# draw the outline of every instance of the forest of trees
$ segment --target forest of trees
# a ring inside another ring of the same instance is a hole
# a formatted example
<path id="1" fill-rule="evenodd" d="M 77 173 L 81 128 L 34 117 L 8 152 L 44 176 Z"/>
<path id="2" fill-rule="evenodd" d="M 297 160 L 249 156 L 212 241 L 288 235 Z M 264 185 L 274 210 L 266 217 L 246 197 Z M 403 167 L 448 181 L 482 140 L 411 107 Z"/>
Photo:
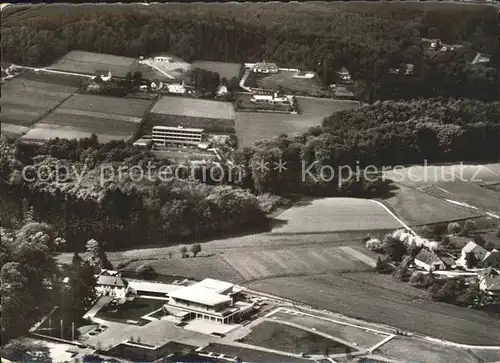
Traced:
<path id="1" fill-rule="evenodd" d="M 75 254 L 71 265 L 59 267 L 56 262 L 54 256 L 66 243 L 51 226 L 35 221 L 32 210 L 28 210 L 21 221 L 13 228 L 7 229 L 0 226 L 1 292 L 1 336 L 2 344 L 6 344 L 9 340 L 25 334 L 41 317 L 51 311 L 54 306 L 58 306 L 67 322 L 76 322 L 80 320 L 84 313 L 95 301 L 95 289 L 96 281 L 94 275 L 97 268 L 104 263 L 109 264 L 104 266 L 110 267 L 109 263 L 100 249 L 98 242 L 92 240 L 87 243 L 87 249 L 84 259 Z"/>
<path id="2" fill-rule="evenodd" d="M 237 150 L 235 161 L 248 167 L 244 187 L 254 186 L 258 191 L 269 192 L 281 195 L 285 193 L 297 193 L 320 196 L 345 195 L 357 196 L 380 195 L 388 186 L 378 180 L 365 180 L 357 175 L 339 186 L 338 179 L 344 176 L 337 174 L 330 183 L 322 183 L 317 177 L 322 166 L 330 166 L 337 172 L 340 166 L 348 166 L 356 172 L 356 165 L 363 169 L 370 165 L 378 167 L 414 164 L 423 164 L 425 159 L 429 163 L 459 161 L 479 162 L 484 161 L 498 162 L 500 155 L 498 144 L 500 137 L 500 102 L 486 103 L 478 101 L 437 98 L 405 102 L 385 101 L 355 109 L 340 111 L 324 119 L 322 126 L 312 128 L 305 135 L 285 135 L 269 140 L 258 142 L 254 147 Z M 287 163 L 287 171 L 281 172 L 271 168 L 262 174 L 255 166 L 262 158 L 270 164 L 281 159 Z"/>
<path id="3" fill-rule="evenodd" d="M 71 50 L 84 50 L 132 57 L 145 56 L 160 52 L 169 52 L 190 61 L 196 59 L 238 62 L 268 60 L 284 65 L 317 71 L 327 85 L 335 78 L 334 70 L 345 64 L 354 78 L 365 83 L 363 99 L 368 102 L 379 99 L 403 99 L 442 96 L 479 98 L 488 101 L 499 97 L 496 66 L 499 52 L 496 34 L 498 23 L 494 9 L 490 7 L 411 5 L 345 4 L 289 4 L 285 7 L 278 4 L 178 4 L 141 6 L 137 5 L 90 7 L 83 6 L 76 8 L 67 5 L 39 6 L 27 12 L 21 8 L 9 7 L 2 12 L 1 47 L 3 59 L 26 65 L 48 65 Z M 420 37 L 441 38 L 444 42 L 465 44 L 460 50 L 435 55 L 427 53 Z M 388 70 L 404 63 L 415 64 L 415 75 L 406 77 L 387 74 Z M 477 50 L 492 55 L 490 66 L 474 67 L 469 64 Z"/>

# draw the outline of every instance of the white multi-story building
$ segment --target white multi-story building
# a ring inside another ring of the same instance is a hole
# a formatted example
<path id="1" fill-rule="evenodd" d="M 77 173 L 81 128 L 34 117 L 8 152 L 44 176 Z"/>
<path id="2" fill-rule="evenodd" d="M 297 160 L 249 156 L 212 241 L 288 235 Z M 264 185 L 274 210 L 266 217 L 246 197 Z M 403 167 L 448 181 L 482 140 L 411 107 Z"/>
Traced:
<path id="1" fill-rule="evenodd" d="M 234 301 L 234 296 L 242 291 L 241 289 L 228 282 L 220 281 L 208 278 L 193 285 L 181 288 L 170 293 L 168 303 L 164 305 L 166 310 L 183 311 L 186 318 L 207 320 L 208 321 L 221 324 L 237 323 L 243 315 L 252 310 L 253 303 L 237 302 Z"/>
<path id="2" fill-rule="evenodd" d="M 173 127 L 175 126 L 154 126 L 152 130 L 152 139 L 155 144 L 164 146 L 168 144 L 192 145 L 196 146 L 202 142 L 203 135 L 204 129 L 198 128 L 185 128 L 181 126 Z"/>

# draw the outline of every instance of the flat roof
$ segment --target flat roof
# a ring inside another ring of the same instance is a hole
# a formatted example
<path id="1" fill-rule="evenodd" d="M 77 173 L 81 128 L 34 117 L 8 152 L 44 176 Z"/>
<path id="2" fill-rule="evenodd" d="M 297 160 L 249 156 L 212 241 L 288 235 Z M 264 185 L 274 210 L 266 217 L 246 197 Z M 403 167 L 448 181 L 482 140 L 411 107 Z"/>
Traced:
<path id="1" fill-rule="evenodd" d="M 226 291 L 234 286 L 234 284 L 227 282 L 213 279 L 209 278 L 207 278 L 199 282 L 193 286 L 199 286 L 205 288 L 210 289 L 217 293 L 222 293 Z"/>
<path id="2" fill-rule="evenodd" d="M 171 126 L 153 126 L 153 131 L 156 130 L 166 130 L 185 131 L 202 132 L 205 130 L 201 128 L 190 128 Z"/>
<path id="3" fill-rule="evenodd" d="M 177 290 L 184 288 L 183 286 L 176 285 L 151 282 L 144 281 L 140 280 L 129 280 L 129 286 L 134 290 L 144 291 L 156 293 L 160 293 L 169 294 Z"/>
<path id="4" fill-rule="evenodd" d="M 156 114 L 160 114 L 181 116 L 207 118 L 220 119 L 235 119 L 235 111 L 232 103 L 208 100 L 189 98 L 166 96 L 162 96 L 156 103 L 154 107 L 152 108 L 151 113 Z"/>
<path id="5" fill-rule="evenodd" d="M 216 293 L 212 289 L 200 286 L 197 284 L 191 286 L 185 287 L 170 293 L 170 297 L 177 299 L 184 300 L 204 305 L 213 306 L 222 303 L 230 301 L 232 299 L 228 296 Z"/>

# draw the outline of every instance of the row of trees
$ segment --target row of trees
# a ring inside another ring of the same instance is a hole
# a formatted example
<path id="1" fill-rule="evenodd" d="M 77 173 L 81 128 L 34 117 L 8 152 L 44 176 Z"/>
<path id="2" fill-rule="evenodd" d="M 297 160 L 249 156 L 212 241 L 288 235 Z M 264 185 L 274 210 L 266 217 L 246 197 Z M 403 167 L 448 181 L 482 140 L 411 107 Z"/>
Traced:
<path id="1" fill-rule="evenodd" d="M 451 19 L 442 9 L 430 9 L 420 6 L 396 16 L 389 10 L 371 5 L 366 6 L 370 11 L 356 7 L 339 11 L 336 7 L 308 6 L 288 3 L 286 7 L 271 4 L 257 8 L 251 5 L 220 4 L 216 6 L 170 4 L 144 8 L 124 7 L 119 10 L 110 7 L 86 12 L 85 9 L 68 8 L 63 18 L 58 16 L 58 12 L 40 8 L 30 14 L 29 20 L 24 20 L 20 12 L 12 14 L 6 9 L 2 30 L 1 50 L 4 58 L 17 63 L 29 65 L 49 64 L 71 50 L 82 50 L 134 57 L 161 52 L 174 53 L 188 61 L 198 59 L 237 62 L 271 60 L 283 65 L 318 71 L 327 84 L 333 81 L 336 68 L 347 66 L 355 79 L 366 81 L 366 88 L 363 96 L 366 101 L 443 95 L 478 98 L 488 100 L 498 97 L 495 66 L 498 59 L 498 45 L 495 41 L 496 31 L 496 13 L 487 9 L 470 13 L 469 9 L 457 11 Z M 420 36 L 438 37 L 447 42 L 467 42 L 463 50 L 435 55 L 425 53 Z M 493 56 L 489 67 L 470 67 L 472 50 L 483 51 Z M 409 62 L 415 65 L 414 75 L 410 77 L 389 75 L 388 70 Z"/>

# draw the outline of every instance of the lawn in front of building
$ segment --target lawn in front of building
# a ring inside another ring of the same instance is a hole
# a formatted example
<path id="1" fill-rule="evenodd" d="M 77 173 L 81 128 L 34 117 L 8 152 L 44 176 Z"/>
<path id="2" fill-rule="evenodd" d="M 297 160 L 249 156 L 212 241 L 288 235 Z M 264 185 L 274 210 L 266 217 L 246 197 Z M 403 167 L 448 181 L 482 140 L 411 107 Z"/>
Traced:
<path id="1" fill-rule="evenodd" d="M 165 301 L 161 300 L 140 298 L 136 298 L 132 301 L 128 301 L 123 304 L 113 305 L 109 304 L 101 309 L 95 316 L 96 318 L 130 324 L 138 324 L 145 323 L 148 321 L 141 321 L 141 317 L 160 309 Z"/>
<path id="2" fill-rule="evenodd" d="M 335 354 L 352 352 L 352 348 L 321 335 L 289 325 L 270 321 L 264 321 L 256 326 L 249 335 L 240 340 L 241 342 L 274 350 L 297 354 L 303 353 L 308 354 L 325 354 L 326 351 L 330 354 Z"/>

